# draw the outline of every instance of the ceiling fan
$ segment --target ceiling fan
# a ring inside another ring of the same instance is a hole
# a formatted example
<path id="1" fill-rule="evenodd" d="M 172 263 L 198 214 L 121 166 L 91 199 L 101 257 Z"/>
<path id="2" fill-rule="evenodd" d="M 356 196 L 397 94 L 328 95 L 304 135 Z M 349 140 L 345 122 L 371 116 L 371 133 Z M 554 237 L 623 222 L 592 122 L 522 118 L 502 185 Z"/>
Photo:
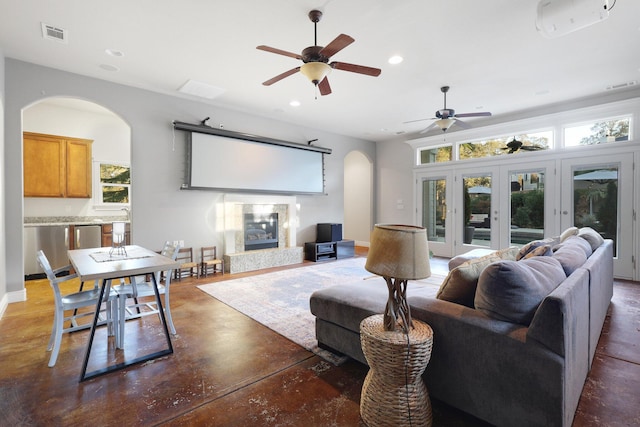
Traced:
<path id="1" fill-rule="evenodd" d="M 422 134 L 438 126 L 445 133 L 451 126 L 455 124 L 463 128 L 468 128 L 472 127 L 458 118 L 461 117 L 470 117 L 491 116 L 491 112 L 461 113 L 456 114 L 454 109 L 447 108 L 446 101 L 446 95 L 450 88 L 449 86 L 442 86 L 440 89 L 444 96 L 444 106 L 442 109 L 435 111 L 435 117 L 415 120 L 404 122 L 405 124 L 410 123 L 427 120 L 435 120 L 435 122 L 418 133 Z"/>
<path id="2" fill-rule="evenodd" d="M 326 46 L 318 46 L 317 39 L 317 24 L 320 20 L 322 16 L 322 12 L 317 10 L 313 10 L 308 13 L 309 18 L 314 24 L 314 45 L 304 49 L 301 54 L 294 53 L 263 45 L 257 46 L 257 49 L 290 57 L 297 59 L 302 60 L 303 64 L 299 66 L 278 75 L 262 83 L 264 86 L 269 86 L 299 71 L 309 79 L 319 90 L 321 95 L 327 95 L 331 93 L 331 88 L 327 77 L 331 70 L 335 69 L 357 73 L 376 77 L 382 73 L 380 69 L 336 61 L 329 63 L 331 57 L 355 41 L 352 37 L 342 33 Z"/>
<path id="3" fill-rule="evenodd" d="M 503 150 L 509 150 L 508 155 L 514 153 L 520 150 L 531 151 L 543 150 L 545 147 L 535 145 L 529 146 L 525 146 L 523 142 L 518 140 L 517 140 L 514 135 L 513 139 L 506 144 L 506 147 L 500 148 Z"/>

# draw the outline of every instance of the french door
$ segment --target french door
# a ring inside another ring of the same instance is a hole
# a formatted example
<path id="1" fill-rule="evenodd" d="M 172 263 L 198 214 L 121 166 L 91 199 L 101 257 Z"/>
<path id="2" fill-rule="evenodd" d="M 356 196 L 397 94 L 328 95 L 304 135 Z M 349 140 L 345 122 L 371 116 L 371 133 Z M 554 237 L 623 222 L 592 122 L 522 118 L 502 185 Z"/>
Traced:
<path id="1" fill-rule="evenodd" d="M 436 256 L 452 257 L 455 238 L 455 231 L 453 210 L 455 206 L 453 200 L 453 174 L 449 171 L 421 174 L 418 178 L 418 213 L 421 225 L 426 228 L 429 242 L 429 248 Z"/>
<path id="2" fill-rule="evenodd" d="M 619 155 L 600 156 L 592 158 L 568 159 L 562 161 L 562 178 L 561 221 L 562 229 L 572 226 L 581 227 L 587 226 L 593 228 L 604 237 L 614 241 L 614 277 L 625 279 L 634 279 L 633 262 L 634 227 L 633 214 L 633 156 L 621 154 Z"/>

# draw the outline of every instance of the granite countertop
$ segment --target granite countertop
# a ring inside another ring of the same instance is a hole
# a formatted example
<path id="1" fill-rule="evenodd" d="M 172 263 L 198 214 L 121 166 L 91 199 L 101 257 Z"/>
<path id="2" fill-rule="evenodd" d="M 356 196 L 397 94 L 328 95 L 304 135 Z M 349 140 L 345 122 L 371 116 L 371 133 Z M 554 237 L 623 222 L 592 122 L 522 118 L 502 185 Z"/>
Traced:
<path id="1" fill-rule="evenodd" d="M 83 216 L 61 216 L 39 217 L 24 217 L 24 227 L 47 226 L 81 225 L 95 225 L 108 224 L 114 222 L 130 222 L 127 216 L 107 216 L 101 217 L 89 216 L 91 217 Z"/>

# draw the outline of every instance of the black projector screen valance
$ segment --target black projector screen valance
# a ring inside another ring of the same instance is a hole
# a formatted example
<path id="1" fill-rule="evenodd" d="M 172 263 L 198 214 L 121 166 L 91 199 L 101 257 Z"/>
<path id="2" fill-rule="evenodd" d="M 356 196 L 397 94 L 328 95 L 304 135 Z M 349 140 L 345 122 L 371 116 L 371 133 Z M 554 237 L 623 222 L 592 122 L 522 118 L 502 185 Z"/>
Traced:
<path id="1" fill-rule="evenodd" d="M 324 154 L 332 153 L 329 149 L 266 138 L 203 126 L 185 124 L 174 122 L 175 129 L 190 131 L 188 155 L 188 188 L 267 193 L 306 194 L 324 194 Z"/>

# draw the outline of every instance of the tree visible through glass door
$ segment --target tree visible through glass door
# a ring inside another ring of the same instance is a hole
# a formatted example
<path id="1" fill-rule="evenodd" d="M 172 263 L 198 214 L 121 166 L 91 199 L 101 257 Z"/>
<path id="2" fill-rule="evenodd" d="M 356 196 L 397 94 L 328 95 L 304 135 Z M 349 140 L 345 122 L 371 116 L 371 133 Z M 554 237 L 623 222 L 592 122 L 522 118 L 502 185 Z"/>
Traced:
<path id="1" fill-rule="evenodd" d="M 527 171 L 518 171 L 510 173 L 510 245 L 521 246 L 533 240 L 543 239 L 544 235 L 544 229 L 545 221 L 544 188 L 545 176 L 543 170 L 531 170 Z"/>

